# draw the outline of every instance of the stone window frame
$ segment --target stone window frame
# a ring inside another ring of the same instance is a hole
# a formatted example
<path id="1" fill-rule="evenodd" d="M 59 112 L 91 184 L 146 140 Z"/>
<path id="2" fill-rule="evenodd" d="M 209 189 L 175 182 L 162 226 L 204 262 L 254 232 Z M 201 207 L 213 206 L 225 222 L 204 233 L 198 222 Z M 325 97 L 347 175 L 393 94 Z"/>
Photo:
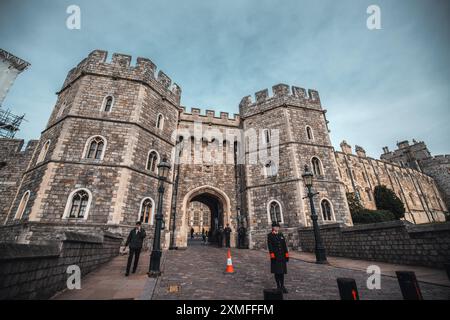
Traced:
<path id="1" fill-rule="evenodd" d="M 112 94 L 108 94 L 103 98 L 103 102 L 102 102 L 100 111 L 103 112 L 108 112 L 108 113 L 112 112 L 113 108 L 115 104 L 115 98 Z M 110 108 L 110 110 L 105 110 L 108 97 L 109 98 L 113 99 L 112 100 Z"/>
<path id="2" fill-rule="evenodd" d="M 152 208 L 149 219 L 149 222 L 147 223 L 143 221 L 141 222 L 144 224 L 149 225 L 153 225 L 154 221 L 155 211 L 155 202 L 153 198 L 149 197 L 144 197 L 141 201 L 139 208 L 138 216 L 138 220 L 136 221 L 140 221 L 141 219 L 142 208 L 144 203 L 146 200 L 150 200 L 152 204 Z"/>
<path id="3" fill-rule="evenodd" d="M 56 119 L 60 118 L 65 110 L 67 106 L 67 102 L 65 101 L 63 101 L 60 107 L 56 116 Z"/>
<path id="4" fill-rule="evenodd" d="M 155 127 L 159 130 L 163 130 L 164 126 L 165 119 L 163 114 L 162 113 L 158 113 L 156 117 L 156 122 Z M 161 122 L 160 120 L 161 118 Z"/>
<path id="5" fill-rule="evenodd" d="M 14 218 L 16 220 L 22 219 L 23 216 L 26 210 L 27 206 L 29 200 L 31 195 L 31 191 L 29 190 L 28 190 L 24 192 L 19 203 L 19 205 L 17 208 Z"/>
<path id="6" fill-rule="evenodd" d="M 314 156 L 310 158 L 311 170 L 313 172 L 314 176 L 324 176 L 324 170 L 323 165 L 321 160 L 318 156 Z M 317 159 L 318 160 L 319 168 L 319 174 L 316 174 L 314 168 L 315 167 L 313 161 L 313 159 Z"/>
<path id="7" fill-rule="evenodd" d="M 263 129 L 262 132 L 262 145 L 269 145 L 271 142 L 271 133 L 269 129 Z"/>
<path id="8" fill-rule="evenodd" d="M 307 124 L 305 128 L 307 140 L 310 141 L 315 141 L 314 133 L 312 127 L 308 125 Z M 310 135 L 311 137 L 311 138 L 309 137 Z"/>
<path id="9" fill-rule="evenodd" d="M 266 207 L 268 219 L 269 225 L 271 226 L 273 222 L 271 216 L 270 210 L 271 204 L 272 202 L 276 202 L 278 205 L 280 209 L 280 217 L 281 221 L 279 221 L 280 224 L 284 224 L 283 206 L 282 205 L 280 201 L 275 199 L 272 199 L 267 202 L 267 207 Z"/>
<path id="10" fill-rule="evenodd" d="M 38 164 L 44 161 L 48 152 L 48 151 L 51 141 L 49 138 L 44 144 L 42 147 L 36 162 L 36 164 Z"/>
<path id="11" fill-rule="evenodd" d="M 92 193 L 89 189 L 82 187 L 84 188 L 78 188 L 72 191 L 69 195 L 67 199 L 66 204 L 62 218 L 62 219 L 69 220 L 76 220 L 80 221 L 87 220 L 89 213 L 92 201 L 93 198 Z M 85 191 L 88 195 L 88 200 L 83 218 L 79 218 L 69 217 L 72 205 L 72 201 L 75 194 L 80 191 Z"/>
<path id="12" fill-rule="evenodd" d="M 82 159 L 90 160 L 101 161 L 104 159 L 105 152 L 107 147 L 107 140 L 104 136 L 98 135 L 94 135 L 90 137 L 89 137 L 86 142 L 85 145 L 82 155 Z M 92 140 L 96 138 L 98 138 L 102 139 L 104 144 L 101 155 L 100 154 L 100 159 L 91 158 L 87 158 L 87 157 L 90 147 Z"/>
<path id="13" fill-rule="evenodd" d="M 146 163 L 145 164 L 145 169 L 148 171 L 152 172 L 156 174 L 158 173 L 158 167 L 157 167 L 159 163 L 161 158 L 160 159 L 160 154 L 154 149 L 150 149 L 147 155 Z M 155 171 L 152 170 L 148 168 L 149 158 L 150 160 L 150 154 L 153 152 L 155 152 L 157 157 L 156 160 Z"/>
<path id="14" fill-rule="evenodd" d="M 336 222 L 336 219 L 334 207 L 332 201 L 330 201 L 330 199 L 326 197 L 322 197 L 320 200 L 319 205 L 320 203 L 320 208 L 322 221 L 327 222 Z M 331 220 L 325 220 L 324 217 L 324 213 L 322 209 L 322 203 L 323 201 L 327 201 L 329 203 L 331 212 Z"/>

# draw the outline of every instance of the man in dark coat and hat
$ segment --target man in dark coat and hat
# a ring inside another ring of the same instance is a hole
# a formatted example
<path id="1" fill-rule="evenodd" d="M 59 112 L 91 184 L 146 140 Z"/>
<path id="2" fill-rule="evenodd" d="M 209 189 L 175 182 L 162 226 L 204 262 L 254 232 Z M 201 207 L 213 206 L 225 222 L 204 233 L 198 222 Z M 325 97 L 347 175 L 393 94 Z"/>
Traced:
<path id="1" fill-rule="evenodd" d="M 146 236 L 146 232 L 141 226 L 141 222 L 137 220 L 136 227 L 132 230 L 131 230 L 126 241 L 125 247 L 129 245 L 129 253 L 126 270 L 125 276 L 129 275 L 130 269 L 132 262 L 134 256 L 134 261 L 133 268 L 132 272 L 135 273 L 137 268 L 140 254 L 143 245 L 143 241 Z"/>
<path id="2" fill-rule="evenodd" d="M 279 231 L 280 227 L 278 223 L 274 222 L 272 225 L 272 232 L 268 234 L 267 238 L 268 248 L 270 256 L 271 264 L 271 273 L 274 274 L 277 287 L 280 290 L 284 293 L 288 293 L 288 292 L 284 285 L 284 276 L 287 272 L 287 263 L 289 260 L 289 255 L 284 235 Z"/>

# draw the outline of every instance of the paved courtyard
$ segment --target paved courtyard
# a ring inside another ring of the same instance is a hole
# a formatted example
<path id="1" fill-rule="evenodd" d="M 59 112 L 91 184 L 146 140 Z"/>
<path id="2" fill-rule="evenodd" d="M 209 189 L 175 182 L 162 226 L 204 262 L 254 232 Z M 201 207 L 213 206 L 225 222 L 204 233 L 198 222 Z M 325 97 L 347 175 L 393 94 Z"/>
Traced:
<path id="1" fill-rule="evenodd" d="M 81 290 L 67 291 L 55 297 L 57 299 L 190 299 L 198 300 L 211 299 L 263 299 L 263 289 L 275 287 L 273 277 L 269 272 L 268 253 L 263 251 L 232 249 L 232 255 L 235 275 L 224 275 L 227 249 L 201 245 L 197 240 L 185 250 L 166 251 L 163 260 L 163 275 L 156 280 L 146 276 L 148 265 L 148 253 L 142 256 L 138 273 L 127 278 L 122 275 L 127 256 L 120 256 L 83 278 Z M 300 300 L 311 299 L 339 299 L 336 277 L 350 277 L 356 280 L 361 299 L 403 299 L 396 277 L 383 275 L 380 290 L 369 290 L 366 286 L 367 275 L 363 268 L 357 270 L 361 263 L 337 263 L 338 259 L 329 258 L 331 265 L 320 265 L 310 262 L 311 256 L 304 256 L 293 252 L 288 267 L 288 273 L 286 277 L 286 286 L 290 293 L 283 298 Z M 424 299 L 450 299 L 450 285 L 441 271 L 434 271 L 435 275 L 430 275 L 434 269 L 419 268 L 417 274 Z M 400 269 L 388 264 L 380 264 L 383 273 L 392 274 L 394 269 Z M 443 284 L 439 285 L 428 283 L 428 280 Z M 389 268 L 388 272 L 383 272 L 383 268 Z"/>

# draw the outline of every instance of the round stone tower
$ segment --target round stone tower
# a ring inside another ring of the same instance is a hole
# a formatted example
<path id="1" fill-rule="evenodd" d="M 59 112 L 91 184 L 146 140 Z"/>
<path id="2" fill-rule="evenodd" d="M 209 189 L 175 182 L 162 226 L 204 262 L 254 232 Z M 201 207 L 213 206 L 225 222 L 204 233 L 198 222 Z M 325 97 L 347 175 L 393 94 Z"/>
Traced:
<path id="1" fill-rule="evenodd" d="M 257 92 L 254 103 L 250 96 L 244 97 L 240 104 L 240 114 L 244 132 L 254 131 L 258 139 L 246 139 L 246 168 L 245 172 L 246 188 L 246 210 L 250 213 L 249 222 L 250 247 L 255 248 L 265 247 L 266 234 L 270 231 L 272 222 L 277 219 L 286 234 L 288 232 L 289 246 L 298 247 L 298 236 L 297 231 L 299 226 L 307 226 L 311 225 L 309 199 L 304 199 L 306 192 L 302 177 L 305 164 L 314 172 L 314 191 L 319 192 L 314 198 L 316 210 L 321 223 L 331 223 L 338 222 L 348 224 L 352 223 L 346 199 L 344 186 L 340 178 L 331 143 L 325 114 L 326 110 L 322 109 L 318 91 L 308 89 L 308 95 L 305 89 L 281 84 L 273 86 L 273 96 L 270 97 L 267 89 Z M 266 146 L 268 156 L 262 159 L 260 150 Z"/>
<path id="2" fill-rule="evenodd" d="M 107 62 L 107 51 L 96 50 L 70 71 L 58 95 L 56 104 L 23 179 L 8 216 L 7 223 L 12 224 L 28 221 L 26 233 L 21 236 L 25 242 L 38 238 L 44 239 L 56 231 L 69 229 L 84 232 L 90 232 L 102 229 L 124 234 L 140 219 L 148 230 L 152 229 L 156 206 L 158 178 L 156 166 L 163 157 L 171 158 L 174 141 L 172 134 L 177 126 L 180 109 L 179 105 L 181 90 L 161 71 L 156 75 L 156 67 L 149 59 L 138 58 L 135 66 L 130 66 L 131 56 L 113 53 L 111 62 Z M 165 195 L 164 212 L 169 212 L 172 181 L 169 177 Z"/>

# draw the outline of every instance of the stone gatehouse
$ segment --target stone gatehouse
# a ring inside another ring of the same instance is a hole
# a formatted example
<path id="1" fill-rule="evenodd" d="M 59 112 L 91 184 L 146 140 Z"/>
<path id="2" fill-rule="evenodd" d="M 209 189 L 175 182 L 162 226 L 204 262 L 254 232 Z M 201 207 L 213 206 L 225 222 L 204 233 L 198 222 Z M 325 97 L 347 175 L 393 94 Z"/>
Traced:
<path id="1" fill-rule="evenodd" d="M 375 208 L 371 193 L 376 185 L 383 184 L 393 189 L 406 204 L 408 220 L 418 223 L 444 219 L 447 209 L 434 179 L 418 170 L 404 168 L 396 163 L 368 158 L 362 147 L 357 147 L 355 156 L 347 143 L 341 143 L 342 152 L 335 151 L 330 141 L 328 122 L 317 91 L 281 84 L 273 86 L 271 95 L 267 89 L 241 99 L 239 113 L 232 115 L 194 108 L 189 112 L 180 104 L 181 88 L 147 58 L 138 58 L 135 66 L 130 65 L 131 56 L 113 53 L 111 62 L 107 62 L 107 51 L 95 50 L 69 72 L 58 94 L 58 99 L 40 139 L 29 143 L 27 148 L 22 151 L 23 140 L 0 139 L 0 174 L 0 241 L 31 243 L 50 239 L 60 232 L 73 231 L 88 233 L 107 231 L 126 234 L 138 219 L 143 222 L 151 241 L 158 196 L 158 162 L 166 157 L 172 164 L 163 199 L 164 228 L 163 245 L 168 247 L 172 239 L 177 247 L 186 247 L 188 232 L 194 224 L 190 210 L 210 211 L 209 219 L 202 219 L 211 231 L 228 223 L 233 230 L 232 247 L 237 243 L 236 230 L 243 225 L 247 230 L 247 242 L 250 248 L 265 248 L 265 237 L 275 219 L 281 223 L 292 247 L 298 247 L 298 228 L 310 226 L 310 210 L 302 177 L 306 164 L 314 173 L 315 204 L 321 223 L 337 223 L 351 227 L 352 223 L 345 192 L 357 192 L 366 208 Z"/>

